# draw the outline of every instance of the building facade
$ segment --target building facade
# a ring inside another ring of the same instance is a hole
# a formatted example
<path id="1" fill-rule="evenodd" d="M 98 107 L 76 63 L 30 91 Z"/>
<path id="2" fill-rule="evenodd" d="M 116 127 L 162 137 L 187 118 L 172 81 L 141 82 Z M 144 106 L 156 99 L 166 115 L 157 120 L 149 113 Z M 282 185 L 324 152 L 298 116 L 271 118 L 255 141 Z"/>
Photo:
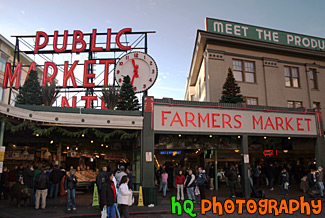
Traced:
<path id="1" fill-rule="evenodd" d="M 185 96 L 185 100 L 192 101 L 218 102 L 221 98 L 223 85 L 227 76 L 228 68 L 232 69 L 235 78 L 241 89 L 241 93 L 244 97 L 247 105 L 256 105 L 280 107 L 298 108 L 302 107 L 307 109 L 320 108 L 324 108 L 325 102 L 325 88 L 321 85 L 325 83 L 325 61 L 324 40 L 300 35 L 235 23 L 206 18 L 206 31 L 198 30 L 195 45 L 190 71 L 187 80 Z M 285 42 L 281 44 L 281 38 L 287 37 Z M 324 113 L 322 118 L 325 119 Z M 256 36 L 251 34 L 256 33 Z"/>
<path id="2" fill-rule="evenodd" d="M 18 90 L 14 89 L 3 89 L 2 87 L 4 76 L 5 71 L 6 63 L 9 62 L 13 65 L 14 58 L 15 46 L 7 39 L 0 34 L 0 101 L 5 103 L 8 104 L 14 105 L 15 103 L 15 99 L 18 93 Z M 22 68 L 20 80 L 20 87 L 24 84 L 27 74 L 29 70 L 29 67 L 34 60 L 33 60 L 24 53 L 20 53 L 20 62 L 22 62 Z M 41 81 L 43 73 L 42 68 L 38 67 L 36 68 L 38 73 L 39 79 Z M 10 97 L 10 103 L 9 100 L 9 95 Z"/>

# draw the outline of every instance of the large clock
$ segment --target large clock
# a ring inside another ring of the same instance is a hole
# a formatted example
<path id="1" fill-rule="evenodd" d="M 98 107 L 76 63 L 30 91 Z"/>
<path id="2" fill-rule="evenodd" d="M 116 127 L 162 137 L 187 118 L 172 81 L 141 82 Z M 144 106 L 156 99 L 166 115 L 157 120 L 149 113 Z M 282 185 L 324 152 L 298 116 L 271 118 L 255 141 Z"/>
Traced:
<path id="1" fill-rule="evenodd" d="M 123 78 L 128 75 L 131 80 L 131 84 L 133 85 L 135 93 L 143 92 L 147 90 L 152 87 L 156 80 L 158 75 L 158 69 L 156 64 L 153 58 L 147 54 L 140 52 L 131 52 L 121 57 L 116 66 L 115 71 L 115 78 L 118 84 L 121 86 L 123 81 Z"/>

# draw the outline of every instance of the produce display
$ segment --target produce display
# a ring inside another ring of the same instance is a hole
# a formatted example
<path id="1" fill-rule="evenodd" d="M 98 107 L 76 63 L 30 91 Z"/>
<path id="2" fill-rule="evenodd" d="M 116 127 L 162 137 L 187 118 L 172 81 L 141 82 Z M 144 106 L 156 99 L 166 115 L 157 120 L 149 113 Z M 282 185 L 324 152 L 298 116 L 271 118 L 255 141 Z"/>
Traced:
<path id="1" fill-rule="evenodd" d="M 76 176 L 78 180 L 78 182 L 94 182 L 96 179 L 97 174 L 94 171 L 90 170 L 85 170 L 83 171 L 78 171 L 76 172 Z"/>

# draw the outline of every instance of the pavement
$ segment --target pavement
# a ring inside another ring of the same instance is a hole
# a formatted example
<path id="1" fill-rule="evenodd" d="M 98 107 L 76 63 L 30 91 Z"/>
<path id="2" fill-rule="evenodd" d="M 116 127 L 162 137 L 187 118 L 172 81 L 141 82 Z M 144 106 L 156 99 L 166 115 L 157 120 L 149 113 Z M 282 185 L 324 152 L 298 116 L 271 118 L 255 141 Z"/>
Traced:
<path id="1" fill-rule="evenodd" d="M 47 198 L 47 205 L 45 210 L 36 210 L 31 207 L 23 207 L 18 208 L 15 206 L 10 206 L 10 200 L 0 200 L 0 218 L 41 218 L 45 217 L 54 218 L 95 217 L 100 217 L 100 212 L 98 207 L 92 207 L 92 193 L 76 192 L 76 199 L 77 211 L 66 211 L 66 200 L 65 196 L 59 196 L 56 200 Z M 154 217 L 160 218 L 179 217 L 191 217 L 187 214 L 183 213 L 183 215 L 179 216 L 175 214 L 171 214 L 171 202 L 170 197 L 176 195 L 176 190 L 171 188 L 167 195 L 167 197 L 163 198 L 162 193 L 158 193 L 158 204 L 151 208 L 146 206 L 140 207 L 136 206 L 137 203 L 129 208 L 131 218 L 132 217 L 137 217 L 150 218 Z M 306 201 L 311 199 L 301 191 L 298 185 L 290 186 L 290 193 L 288 196 L 280 195 L 280 188 L 276 187 L 272 192 L 265 187 L 262 187 L 266 194 L 266 198 L 270 199 L 271 198 L 279 200 L 292 198 L 297 199 L 301 196 L 306 196 Z M 222 183 L 218 191 L 206 189 L 208 200 L 213 196 L 217 196 L 218 201 L 224 201 L 229 198 L 229 191 L 225 184 Z M 259 214 L 248 214 L 246 210 L 244 210 L 242 215 L 235 213 L 221 215 L 225 217 L 231 216 L 235 218 L 238 217 L 248 218 L 253 217 L 262 217 Z M 208 213 L 202 216 L 200 213 L 200 204 L 194 204 L 194 211 L 198 215 L 195 217 L 214 217 L 219 215 Z M 306 215 L 296 212 L 294 214 L 295 218 L 306 217 Z M 311 215 L 307 217 L 319 217 L 317 218 L 325 217 L 325 212 L 323 212 L 319 215 Z M 280 214 L 278 217 L 284 218 L 288 217 L 292 218 L 293 215 Z M 324 199 L 322 202 L 322 212 L 325 208 Z M 264 217 L 274 217 L 274 215 L 265 215 Z"/>

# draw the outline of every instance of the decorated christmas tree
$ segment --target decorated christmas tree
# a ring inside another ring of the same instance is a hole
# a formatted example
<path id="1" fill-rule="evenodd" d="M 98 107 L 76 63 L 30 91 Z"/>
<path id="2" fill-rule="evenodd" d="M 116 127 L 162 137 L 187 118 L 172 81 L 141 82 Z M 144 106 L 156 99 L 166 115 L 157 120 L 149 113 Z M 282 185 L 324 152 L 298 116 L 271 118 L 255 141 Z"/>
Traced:
<path id="1" fill-rule="evenodd" d="M 229 71 L 225 82 L 223 86 L 222 97 L 221 95 L 220 103 L 241 103 L 245 102 L 242 95 L 240 93 L 240 88 L 235 80 L 234 76 L 231 69 L 229 67 Z"/>
<path id="2" fill-rule="evenodd" d="M 129 76 L 125 76 L 127 77 L 124 77 L 122 85 L 120 90 L 119 97 L 119 98 L 116 109 L 119 110 L 128 110 L 132 111 L 141 109 L 140 108 L 140 105 L 137 97 L 135 94 L 133 86 L 130 81 L 130 77 Z"/>
<path id="3" fill-rule="evenodd" d="M 23 86 L 19 88 L 19 94 L 17 95 L 16 102 L 18 104 L 37 105 L 42 105 L 43 101 L 42 93 L 42 89 L 38 80 L 39 79 L 38 76 L 37 72 L 33 70 L 31 70 L 28 77 L 25 82 Z"/>

